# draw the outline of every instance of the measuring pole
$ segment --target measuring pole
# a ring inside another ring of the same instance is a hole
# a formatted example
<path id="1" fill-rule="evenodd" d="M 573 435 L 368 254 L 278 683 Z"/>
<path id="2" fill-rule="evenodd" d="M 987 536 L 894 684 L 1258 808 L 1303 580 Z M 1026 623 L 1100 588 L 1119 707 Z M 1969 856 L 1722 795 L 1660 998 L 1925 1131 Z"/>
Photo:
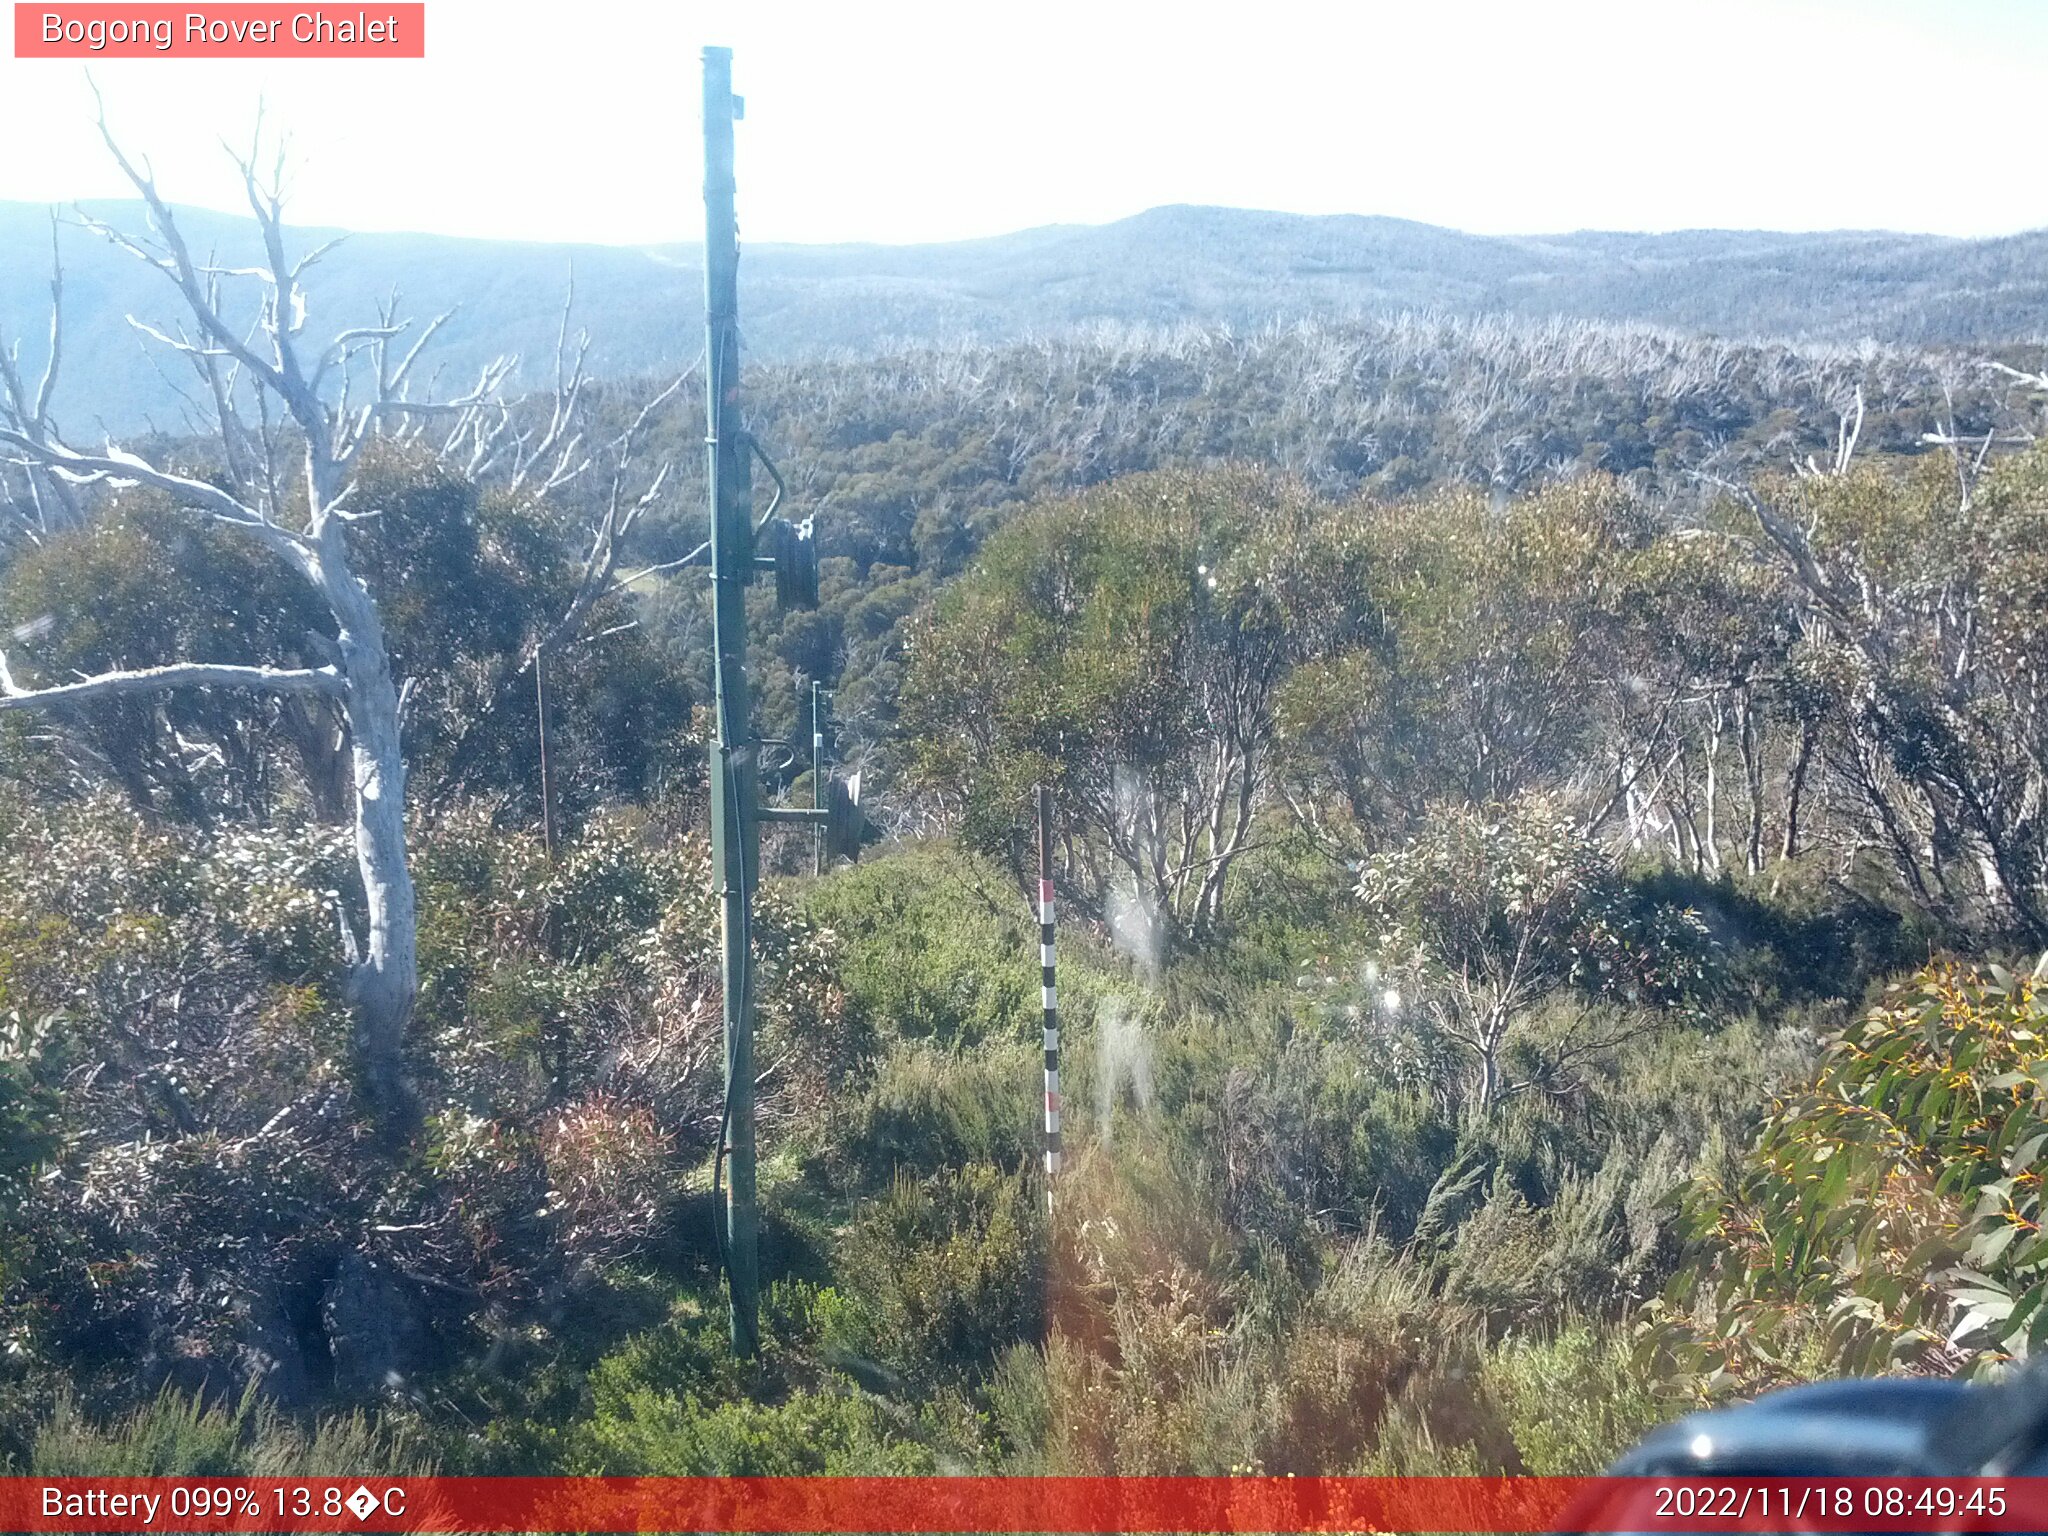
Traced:
<path id="1" fill-rule="evenodd" d="M 1052 835 L 1051 790 L 1042 784 L 1037 791 L 1039 875 L 1040 949 L 1042 984 L 1044 1071 L 1044 1159 L 1048 1212 L 1052 1208 L 1053 1184 L 1061 1166 L 1060 1046 L 1055 974 L 1055 903 L 1052 870 Z"/>
<path id="2" fill-rule="evenodd" d="M 725 1091 L 723 1146 L 726 1176 L 725 1243 L 732 1347 L 743 1358 L 758 1352 L 758 1263 L 750 916 L 758 863 L 756 779 L 745 667 L 745 590 L 753 571 L 749 464 L 737 406 L 739 359 L 734 153 L 734 124 L 741 106 L 731 89 L 731 50 L 708 46 L 702 53 L 705 228 L 706 432 L 715 661 L 716 747 L 709 769 L 714 870 L 721 907 Z"/>
<path id="3" fill-rule="evenodd" d="M 812 810 L 822 816 L 824 808 L 824 751 L 823 692 L 821 682 L 813 680 L 811 692 L 812 751 Z M 825 833 L 821 819 L 813 824 L 814 877 L 823 874 Z"/>

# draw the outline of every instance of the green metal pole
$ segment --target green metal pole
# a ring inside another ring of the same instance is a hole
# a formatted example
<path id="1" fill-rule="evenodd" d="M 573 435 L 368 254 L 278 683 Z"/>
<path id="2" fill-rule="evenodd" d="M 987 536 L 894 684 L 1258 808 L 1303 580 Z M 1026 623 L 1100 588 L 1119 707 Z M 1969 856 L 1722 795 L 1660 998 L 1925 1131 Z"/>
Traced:
<path id="1" fill-rule="evenodd" d="M 705 160 L 706 427 L 716 682 L 717 741 L 710 776 L 713 859 L 721 907 L 725 1064 L 726 1250 L 732 1347 L 743 1359 L 758 1352 L 758 1226 L 756 1192 L 751 943 L 751 900 L 759 867 L 755 764 L 745 667 L 745 590 L 753 571 L 750 476 L 738 409 L 737 238 L 733 152 L 738 103 L 731 90 L 731 50 L 707 46 L 703 52 L 703 125 Z"/>

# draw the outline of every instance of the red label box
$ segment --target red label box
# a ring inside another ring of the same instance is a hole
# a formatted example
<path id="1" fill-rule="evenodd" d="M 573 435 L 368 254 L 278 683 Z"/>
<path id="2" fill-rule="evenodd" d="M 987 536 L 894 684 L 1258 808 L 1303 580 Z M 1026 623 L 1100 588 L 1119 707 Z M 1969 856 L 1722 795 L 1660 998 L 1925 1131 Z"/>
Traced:
<path id="1" fill-rule="evenodd" d="M 45 3 L 17 0 L 14 6 L 14 55 L 18 58 L 423 58 L 425 54 L 425 3 L 390 3 L 386 0 L 325 5 L 253 3 L 195 4 Z"/>

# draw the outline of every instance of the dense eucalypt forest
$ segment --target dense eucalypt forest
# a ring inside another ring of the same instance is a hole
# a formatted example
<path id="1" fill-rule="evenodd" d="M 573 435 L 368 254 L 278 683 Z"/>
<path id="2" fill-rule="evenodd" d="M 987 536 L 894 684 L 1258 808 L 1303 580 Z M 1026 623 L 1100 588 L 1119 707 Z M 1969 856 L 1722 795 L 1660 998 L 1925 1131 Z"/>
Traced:
<path id="1" fill-rule="evenodd" d="M 1587 1471 L 1685 1407 L 1835 1371 L 1976 1372 L 2025 1353 L 2048 1326 L 2039 1165 L 2048 1123 L 2038 956 L 2048 945 L 2048 492 L 2038 355 L 1736 345 L 1634 328 L 1401 317 L 1256 332 L 1132 333 L 750 368 L 744 397 L 827 553 L 820 609 L 754 613 L 761 736 L 793 739 L 811 680 L 836 690 L 844 749 L 874 784 L 867 856 L 814 879 L 807 841 L 770 842 L 755 925 L 766 1294 L 761 1358 L 729 1357 L 711 1180 L 721 1116 L 717 913 L 705 841 L 707 611 L 696 380 L 590 380 L 567 322 L 554 390 L 502 400 L 504 371 L 426 405 L 397 313 L 318 343 L 300 299 L 319 279 L 249 171 L 269 258 L 237 311 L 142 175 L 152 222 L 125 233 L 189 310 L 161 339 L 199 418 L 126 449 L 64 433 L 45 385 L 63 357 L 21 348 L 0 375 L 0 1452 L 35 1473 L 432 1469 L 484 1473 Z M 1046 1200 L 1030 809 L 1050 785 L 1063 927 L 1067 1160 Z M 808 804 L 801 755 L 764 787 Z"/>

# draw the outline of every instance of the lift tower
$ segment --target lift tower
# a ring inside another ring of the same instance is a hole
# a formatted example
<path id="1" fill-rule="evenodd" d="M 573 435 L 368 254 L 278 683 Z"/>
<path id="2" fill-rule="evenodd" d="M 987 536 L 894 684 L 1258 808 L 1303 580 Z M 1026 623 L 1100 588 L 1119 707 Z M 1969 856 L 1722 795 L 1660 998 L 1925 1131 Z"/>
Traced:
<path id="1" fill-rule="evenodd" d="M 698 554 L 708 558 L 713 590 L 716 739 L 710 762 L 710 811 L 714 884 L 720 901 L 724 1030 L 724 1099 L 718 1168 L 726 1194 L 720 1229 L 728 1281 L 732 1347 L 746 1358 L 758 1352 L 759 1257 L 756 1173 L 751 916 L 759 869 L 759 825 L 764 819 L 812 824 L 822 835 L 823 861 L 857 854 L 862 829 L 858 781 L 830 777 L 811 808 L 761 806 L 759 800 L 760 743 L 752 728 L 746 670 L 746 591 L 758 571 L 772 571 L 779 608 L 816 608 L 820 572 L 812 523 L 776 518 L 785 493 L 782 478 L 742 421 L 738 407 L 740 364 L 737 307 L 738 240 L 735 210 L 734 127 L 743 103 L 732 91 L 730 49 L 707 46 L 702 54 L 705 227 L 706 435 L 710 537 Z M 758 525 L 752 517 L 751 464 L 757 457 L 776 485 L 775 497 Z M 757 537 L 764 535 L 768 552 L 756 553 Z"/>
<path id="2" fill-rule="evenodd" d="M 720 897 L 725 1087 L 723 1139 L 727 1197 L 724 1238 L 733 1349 L 750 1358 L 758 1348 L 758 1235 L 754 1131 L 751 908 L 758 872 L 755 756 L 745 666 L 745 589 L 753 575 L 750 462 L 737 409 L 739 354 L 734 156 L 734 124 L 742 105 L 732 92 L 730 49 L 709 46 L 702 51 L 705 228 L 706 438 L 714 628 L 716 741 L 709 772 L 714 875 Z"/>

